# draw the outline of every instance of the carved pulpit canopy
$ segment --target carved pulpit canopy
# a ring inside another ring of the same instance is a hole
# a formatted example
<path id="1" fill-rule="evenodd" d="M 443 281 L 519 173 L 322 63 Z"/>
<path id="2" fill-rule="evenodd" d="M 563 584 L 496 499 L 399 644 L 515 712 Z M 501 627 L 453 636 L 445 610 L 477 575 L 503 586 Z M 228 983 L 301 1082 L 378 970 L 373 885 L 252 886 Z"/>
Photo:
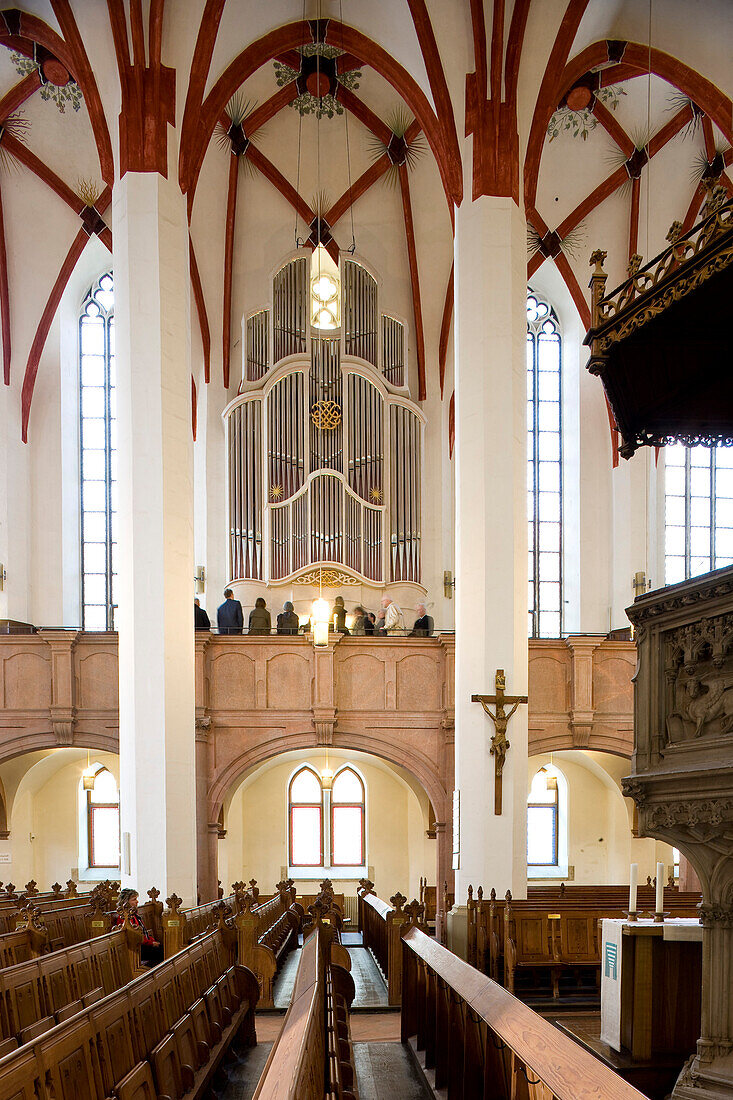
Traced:
<path id="1" fill-rule="evenodd" d="M 667 235 L 671 245 L 643 268 L 637 255 L 632 258 L 627 279 L 610 293 L 605 293 L 606 275 L 602 267 L 607 254 L 599 250 L 590 256 L 594 269 L 591 279 L 592 321 L 585 342 L 592 349 L 587 369 L 600 376 L 622 438 L 618 453 L 629 459 L 638 447 L 677 441 L 689 444 L 733 442 L 733 376 L 725 350 L 730 344 L 729 314 L 733 293 L 733 202 L 723 188 L 715 188 L 708 198 L 701 221 L 685 235 L 677 221 Z"/>

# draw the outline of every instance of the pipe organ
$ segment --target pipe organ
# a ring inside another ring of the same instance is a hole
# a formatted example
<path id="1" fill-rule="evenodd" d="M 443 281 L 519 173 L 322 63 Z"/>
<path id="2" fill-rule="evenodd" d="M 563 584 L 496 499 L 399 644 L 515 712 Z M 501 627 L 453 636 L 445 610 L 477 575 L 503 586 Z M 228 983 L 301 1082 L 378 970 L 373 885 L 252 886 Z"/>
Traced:
<path id="1" fill-rule="evenodd" d="M 251 313 L 245 324 L 244 378 L 239 395 L 223 413 L 227 432 L 230 571 L 232 580 L 257 580 L 270 583 L 317 583 L 319 566 L 338 567 L 339 575 L 376 586 L 399 581 L 420 582 L 422 415 L 406 394 L 406 328 L 398 319 L 379 311 L 379 287 L 373 275 L 354 259 L 341 259 L 341 328 L 319 328 L 311 304 L 310 259 L 301 255 L 284 264 L 274 275 L 270 308 Z"/>

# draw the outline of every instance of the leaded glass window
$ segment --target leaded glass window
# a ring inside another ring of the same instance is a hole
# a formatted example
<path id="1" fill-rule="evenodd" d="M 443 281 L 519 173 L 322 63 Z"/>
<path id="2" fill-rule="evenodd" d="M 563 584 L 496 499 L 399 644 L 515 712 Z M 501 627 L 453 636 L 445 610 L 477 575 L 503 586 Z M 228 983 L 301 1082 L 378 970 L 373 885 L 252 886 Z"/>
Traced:
<path id="1" fill-rule="evenodd" d="M 114 294 L 112 274 L 106 273 L 94 284 L 84 300 L 79 321 L 81 525 L 82 591 L 82 629 L 103 631 L 114 629 L 117 529 L 117 438 L 114 342 Z"/>
<path id="2" fill-rule="evenodd" d="M 672 584 L 733 563 L 733 448 L 720 446 L 711 448 L 703 446 L 688 447 L 678 444 L 664 447 L 665 475 L 665 584 Z"/>
<path id="3" fill-rule="evenodd" d="M 528 633 L 534 637 L 560 637 L 562 626 L 562 423 L 561 337 L 557 317 L 549 305 L 529 290 L 527 300 L 527 415 L 528 449 L 527 484 L 528 496 Z"/>

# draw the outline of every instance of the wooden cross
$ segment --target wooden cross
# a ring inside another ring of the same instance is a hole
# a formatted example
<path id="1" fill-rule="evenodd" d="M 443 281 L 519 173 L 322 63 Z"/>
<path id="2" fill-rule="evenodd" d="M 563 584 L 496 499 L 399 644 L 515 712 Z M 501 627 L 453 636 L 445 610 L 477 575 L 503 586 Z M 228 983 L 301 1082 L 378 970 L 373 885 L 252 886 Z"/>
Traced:
<path id="1" fill-rule="evenodd" d="M 529 701 L 527 696 L 509 696 L 505 695 L 506 681 L 503 669 L 497 669 L 495 679 L 495 696 L 472 694 L 471 701 L 481 703 L 485 712 L 491 719 L 495 727 L 495 733 L 492 737 L 490 752 L 495 758 L 495 815 L 502 815 L 502 774 L 507 751 L 511 746 L 506 737 L 506 730 L 509 720 L 520 705 Z M 495 704 L 495 714 L 488 708 L 490 703 Z M 507 714 L 504 708 L 511 704 L 511 708 Z"/>

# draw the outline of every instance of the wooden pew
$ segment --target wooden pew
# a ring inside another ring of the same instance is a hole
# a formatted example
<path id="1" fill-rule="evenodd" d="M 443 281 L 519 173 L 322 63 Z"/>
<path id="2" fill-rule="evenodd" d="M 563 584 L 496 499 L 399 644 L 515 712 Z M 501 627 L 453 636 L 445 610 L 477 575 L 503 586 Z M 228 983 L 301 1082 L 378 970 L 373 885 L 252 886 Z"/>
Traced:
<path id="1" fill-rule="evenodd" d="M 550 972 L 553 999 L 559 998 L 559 983 L 562 975 L 574 971 L 580 987 L 583 972 L 593 975 L 593 991 L 596 996 L 600 978 L 600 938 L 598 934 L 598 923 L 601 918 L 624 918 L 626 910 L 601 903 L 589 908 L 588 903 L 552 899 L 549 904 L 531 899 L 515 901 L 508 892 L 504 909 L 504 985 L 514 993 L 516 975 L 521 969 Z M 668 913 L 674 917 L 698 917 L 699 913 L 696 902 L 692 908 L 682 895 L 670 902 Z"/>
<path id="2" fill-rule="evenodd" d="M 643 1100 L 642 1094 L 535 1012 L 413 925 L 403 930 L 402 948 L 404 973 L 402 1011 L 402 1041 L 415 1043 L 436 1090 L 445 1088 L 449 1097 L 469 1097 L 473 1100 L 627 1100 Z"/>
<path id="3" fill-rule="evenodd" d="M 389 1005 L 397 1005 L 401 1004 L 402 962 L 400 939 L 402 927 L 409 921 L 409 912 L 416 906 L 421 917 L 424 910 L 418 901 L 414 900 L 410 907 L 404 908 L 407 898 L 399 893 L 390 898 L 390 905 L 374 894 L 362 892 L 359 896 L 360 925 L 364 944 L 371 952 L 377 963 L 387 984 Z"/>
<path id="4" fill-rule="evenodd" d="M 254 1046 L 254 1011 L 258 989 L 253 974 L 233 962 L 232 949 L 219 928 L 167 961 L 66 1020 L 0 1060 L 0 1096 L 20 1100 L 36 1100 L 52 1096 L 60 1100 L 93 1100 L 114 1095 L 119 1100 L 150 1100 L 164 1096 L 197 1100 L 207 1095 L 213 1078 L 233 1041 Z"/>
<path id="5" fill-rule="evenodd" d="M 237 936 L 237 956 L 239 961 L 256 975 L 260 988 L 260 1007 L 272 1008 L 275 976 L 288 951 L 295 946 L 304 915 L 302 906 L 295 901 L 295 888 L 284 881 L 278 884 L 278 893 L 269 900 L 260 905 L 253 906 L 254 899 L 250 893 L 238 895 L 237 901 L 242 907 L 234 919 Z"/>
<path id="6" fill-rule="evenodd" d="M 497 897 L 494 888 L 486 899 L 480 886 L 475 900 L 470 886 L 467 907 L 467 960 L 497 981 L 504 980 L 504 940 L 506 899 Z M 560 884 L 548 887 L 528 887 L 526 901 L 513 901 L 514 908 L 539 906 L 552 913 L 572 908 L 596 910 L 599 917 L 623 917 L 627 911 L 629 887 L 624 885 L 582 886 Z M 677 916 L 695 916 L 701 899 L 699 893 L 683 893 L 675 886 L 667 885 L 664 892 L 665 910 Z M 637 904 L 640 911 L 653 911 L 655 903 L 655 890 L 652 883 L 639 887 Z"/>
<path id="7" fill-rule="evenodd" d="M 271 1051 L 252 1100 L 358 1100 L 348 1011 L 354 996 L 354 984 L 349 973 L 332 960 L 333 928 L 317 920 L 303 947 L 291 1000 L 281 1031 Z"/>
<path id="8" fill-rule="evenodd" d="M 437 887 L 428 885 L 426 876 L 425 880 L 421 875 L 419 885 L 419 897 L 420 903 L 424 905 L 425 911 L 425 922 L 428 927 L 434 927 L 437 914 Z"/>

